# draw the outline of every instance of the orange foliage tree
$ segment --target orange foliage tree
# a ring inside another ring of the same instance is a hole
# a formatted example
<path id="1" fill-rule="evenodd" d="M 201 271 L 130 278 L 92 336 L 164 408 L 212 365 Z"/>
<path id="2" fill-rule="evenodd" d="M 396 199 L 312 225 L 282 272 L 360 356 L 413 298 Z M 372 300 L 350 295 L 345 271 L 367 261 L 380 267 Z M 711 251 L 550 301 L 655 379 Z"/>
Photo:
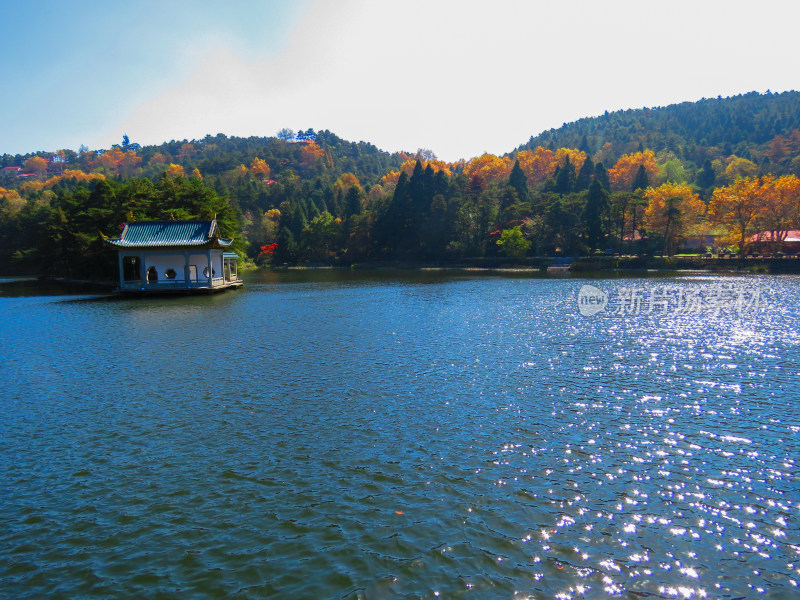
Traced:
<path id="1" fill-rule="evenodd" d="M 655 177 L 658 173 L 658 167 L 655 158 L 654 152 L 650 150 L 645 150 L 642 152 L 638 152 L 622 155 L 613 167 L 608 170 L 608 176 L 614 191 L 631 191 L 640 166 L 644 166 L 648 179 L 652 182 Z"/>
<path id="2" fill-rule="evenodd" d="M 464 173 L 470 178 L 478 177 L 486 183 L 497 182 L 508 178 L 513 164 L 508 158 L 503 158 L 490 154 L 486 153 L 481 156 L 473 159 L 465 166 Z"/>
<path id="3" fill-rule="evenodd" d="M 390 189 L 393 191 L 396 186 L 401 174 L 401 171 L 391 171 L 385 175 L 380 179 L 378 183 L 386 190 Z"/>
<path id="4" fill-rule="evenodd" d="M 553 175 L 556 166 L 555 153 L 548 149 L 542 147 L 538 147 L 532 152 L 528 150 L 519 151 L 516 157 L 520 164 L 520 167 L 526 175 L 529 185 L 535 186 L 543 182 Z"/>
<path id="5" fill-rule="evenodd" d="M 644 225 L 649 230 L 663 232 L 664 240 L 664 252 L 668 255 L 672 255 L 678 238 L 683 235 L 685 231 L 701 221 L 705 213 L 705 204 L 693 190 L 686 183 L 666 183 L 656 188 L 648 188 L 645 192 L 645 198 L 648 202 L 644 217 Z"/>
<path id="6" fill-rule="evenodd" d="M 48 166 L 47 160 L 38 156 L 34 156 L 27 159 L 24 163 L 24 168 L 27 172 L 34 173 L 39 177 L 41 177 L 46 173 Z"/>
<path id="7" fill-rule="evenodd" d="M 304 145 L 301 152 L 303 161 L 310 165 L 314 165 L 320 162 L 325 156 L 325 151 L 316 142 L 310 141 Z"/>
<path id="8" fill-rule="evenodd" d="M 769 175 L 761 178 L 761 210 L 756 220 L 759 231 L 769 231 L 771 240 L 774 245 L 774 252 L 778 251 L 789 230 L 800 225 L 800 179 L 794 175 L 787 175 L 779 177 Z"/>
<path id="9" fill-rule="evenodd" d="M 96 157 L 91 163 L 93 168 L 103 168 L 117 175 L 121 174 L 127 176 L 131 176 L 143 159 L 133 151 L 124 151 L 118 148 L 111 148 Z"/>
<path id="10" fill-rule="evenodd" d="M 105 179 L 105 175 L 98 173 L 90 173 L 88 174 L 78 169 L 65 169 L 61 175 L 53 176 L 44 182 L 44 187 L 52 187 L 62 181 L 68 180 L 86 183 Z"/>
<path id="11" fill-rule="evenodd" d="M 708 214 L 710 222 L 725 227 L 728 233 L 724 241 L 728 243 L 737 243 L 742 256 L 745 251 L 746 238 L 753 233 L 754 226 L 761 209 L 761 185 L 758 179 L 753 177 L 738 178 L 732 185 L 715 189 L 708 206 Z"/>
<path id="12" fill-rule="evenodd" d="M 758 232 L 769 232 L 768 240 L 774 242 L 776 252 L 790 229 L 800 227 L 800 178 L 794 175 L 776 177 L 770 175 L 761 177 L 739 177 L 730 185 L 715 189 L 709 204 L 709 217 L 712 222 L 728 228 L 728 241 L 739 244 L 739 252 L 743 255 L 746 251 L 747 239 Z"/>

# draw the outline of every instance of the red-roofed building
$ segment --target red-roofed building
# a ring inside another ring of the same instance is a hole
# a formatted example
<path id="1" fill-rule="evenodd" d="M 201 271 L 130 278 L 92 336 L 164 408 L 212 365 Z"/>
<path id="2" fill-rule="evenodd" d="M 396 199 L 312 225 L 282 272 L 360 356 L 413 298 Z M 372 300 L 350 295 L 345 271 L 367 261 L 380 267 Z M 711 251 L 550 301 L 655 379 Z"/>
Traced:
<path id="1" fill-rule="evenodd" d="M 766 231 L 760 232 L 751 236 L 746 239 L 747 243 L 754 252 L 773 253 L 776 243 L 780 252 L 792 254 L 800 253 L 800 230 L 788 230 L 778 232 Z"/>

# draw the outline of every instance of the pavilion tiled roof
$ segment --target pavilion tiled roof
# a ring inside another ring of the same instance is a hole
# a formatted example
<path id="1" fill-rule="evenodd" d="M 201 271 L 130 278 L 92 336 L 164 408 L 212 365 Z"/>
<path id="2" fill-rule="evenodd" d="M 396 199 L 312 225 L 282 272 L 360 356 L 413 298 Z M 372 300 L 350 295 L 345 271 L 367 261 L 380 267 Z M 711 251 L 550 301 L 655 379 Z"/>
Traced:
<path id="1" fill-rule="evenodd" d="M 138 221 L 126 223 L 119 238 L 113 239 L 106 238 L 106 242 L 119 248 L 157 248 L 161 247 L 226 248 L 232 244 L 233 240 L 220 238 L 216 220 L 203 221 L 195 220 L 187 221 Z"/>

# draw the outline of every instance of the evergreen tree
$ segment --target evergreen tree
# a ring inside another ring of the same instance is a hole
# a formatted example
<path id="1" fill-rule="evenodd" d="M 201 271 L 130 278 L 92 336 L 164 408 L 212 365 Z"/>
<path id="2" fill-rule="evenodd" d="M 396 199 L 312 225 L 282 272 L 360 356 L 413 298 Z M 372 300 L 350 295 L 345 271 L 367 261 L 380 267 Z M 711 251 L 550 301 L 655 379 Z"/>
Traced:
<path id="1" fill-rule="evenodd" d="M 277 240 L 278 245 L 274 252 L 273 260 L 273 264 L 294 263 L 299 257 L 299 247 L 295 237 L 290 229 L 282 226 L 278 231 Z"/>
<path id="2" fill-rule="evenodd" d="M 610 179 L 606 170 L 602 162 L 600 162 L 595 165 L 595 179 L 606 191 L 610 193 L 611 189 Z"/>
<path id="3" fill-rule="evenodd" d="M 608 201 L 609 195 L 599 182 L 593 181 L 589 188 L 585 206 L 581 218 L 582 223 L 584 227 L 587 243 L 592 251 L 601 246 L 604 238 L 604 231 L 603 222 L 608 209 Z"/>
<path id="4" fill-rule="evenodd" d="M 646 189 L 649 185 L 649 179 L 646 172 L 644 165 L 640 165 L 632 185 L 632 191 L 642 190 Z"/>
<path id="5" fill-rule="evenodd" d="M 575 183 L 575 191 L 583 191 L 588 189 L 592 181 L 595 169 L 591 159 L 587 156 L 577 176 Z"/>
<path id="6" fill-rule="evenodd" d="M 568 156 L 566 157 L 565 163 L 556 176 L 555 192 L 562 194 L 567 194 L 571 192 L 575 189 L 575 170 Z"/>
<path id="7" fill-rule="evenodd" d="M 586 135 L 584 134 L 582 137 L 581 144 L 580 142 L 579 150 L 583 152 L 587 155 L 587 160 L 591 153 Z"/>
<path id="8" fill-rule="evenodd" d="M 526 175 L 519 165 L 518 159 L 514 164 L 509 177 L 508 185 L 514 189 L 516 193 L 518 202 L 531 202 L 531 196 Z"/>
<path id="9" fill-rule="evenodd" d="M 345 213 L 347 218 L 360 214 L 362 209 L 361 194 L 360 189 L 356 186 L 351 186 L 346 195 L 345 203 L 346 209 Z"/>
<path id="10" fill-rule="evenodd" d="M 704 189 L 712 187 L 716 180 L 716 175 L 714 171 L 710 160 L 706 159 L 701 170 L 698 173 L 696 177 L 696 183 L 699 187 Z"/>

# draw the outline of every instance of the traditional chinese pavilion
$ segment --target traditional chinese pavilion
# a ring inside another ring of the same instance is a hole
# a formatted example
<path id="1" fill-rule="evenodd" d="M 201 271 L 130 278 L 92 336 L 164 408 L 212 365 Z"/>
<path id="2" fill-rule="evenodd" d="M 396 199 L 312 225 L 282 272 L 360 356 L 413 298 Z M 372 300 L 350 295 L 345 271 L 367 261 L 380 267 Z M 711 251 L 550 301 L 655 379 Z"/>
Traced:
<path id="1" fill-rule="evenodd" d="M 217 220 L 207 221 L 146 221 L 125 223 L 119 239 L 103 238 L 118 250 L 119 270 L 119 286 L 117 291 L 131 293 L 176 292 L 212 292 L 241 286 L 243 282 L 238 276 L 238 255 L 227 250 L 234 240 L 220 237 Z"/>

